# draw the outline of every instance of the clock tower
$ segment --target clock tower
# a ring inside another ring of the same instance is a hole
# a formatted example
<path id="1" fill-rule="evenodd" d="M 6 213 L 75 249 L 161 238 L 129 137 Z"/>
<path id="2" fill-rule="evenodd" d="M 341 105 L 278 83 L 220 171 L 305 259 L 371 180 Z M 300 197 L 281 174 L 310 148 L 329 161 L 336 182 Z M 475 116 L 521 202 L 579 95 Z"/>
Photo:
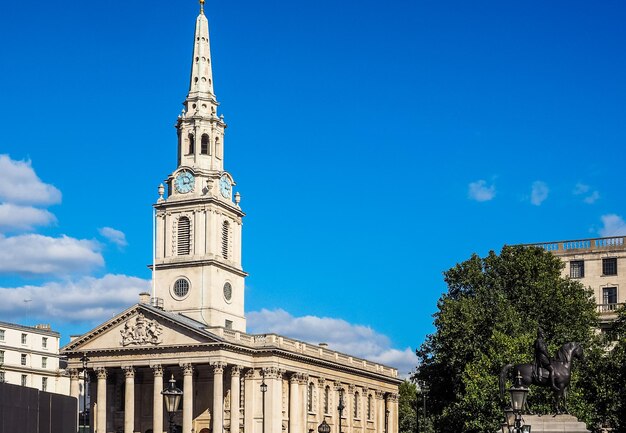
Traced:
<path id="1" fill-rule="evenodd" d="M 239 193 L 233 195 L 234 178 L 224 168 L 224 132 L 226 128 L 223 115 L 217 115 L 218 104 L 214 92 L 208 26 L 201 1 L 200 13 L 196 19 L 189 91 L 176 125 L 178 139 L 177 152 L 177 167 L 159 188 L 159 197 L 154 207 L 156 211 L 153 277 L 154 282 L 153 295 L 166 311 L 178 312 L 210 326 L 221 326 L 245 332 L 246 324 L 244 313 L 244 279 L 246 275 L 241 266 L 241 235 L 243 212 L 239 206 Z"/>

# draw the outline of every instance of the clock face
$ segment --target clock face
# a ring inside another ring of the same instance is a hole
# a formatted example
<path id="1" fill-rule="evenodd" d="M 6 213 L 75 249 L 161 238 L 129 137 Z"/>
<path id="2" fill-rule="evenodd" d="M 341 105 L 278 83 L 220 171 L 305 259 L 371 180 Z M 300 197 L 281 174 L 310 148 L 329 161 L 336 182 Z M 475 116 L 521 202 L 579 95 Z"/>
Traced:
<path id="1" fill-rule="evenodd" d="M 220 179 L 219 186 L 221 195 L 225 198 L 230 198 L 230 197 L 232 186 L 227 176 L 222 176 Z"/>
<path id="2" fill-rule="evenodd" d="M 187 193 L 193 190 L 194 188 L 195 181 L 194 177 L 192 173 L 188 171 L 181 171 L 176 177 L 174 182 L 176 190 L 180 193 Z"/>

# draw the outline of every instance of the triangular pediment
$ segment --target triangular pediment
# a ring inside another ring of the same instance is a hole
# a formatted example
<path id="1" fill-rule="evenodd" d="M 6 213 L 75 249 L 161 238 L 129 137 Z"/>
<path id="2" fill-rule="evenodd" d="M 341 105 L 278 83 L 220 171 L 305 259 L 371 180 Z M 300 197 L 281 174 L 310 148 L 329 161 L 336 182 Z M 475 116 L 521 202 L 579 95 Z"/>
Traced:
<path id="1" fill-rule="evenodd" d="M 178 314 L 170 313 L 142 304 L 137 304 L 80 337 L 75 339 L 62 349 L 63 352 L 100 351 L 127 349 L 144 349 L 200 345 L 210 343 L 222 342 L 220 337 L 207 331 L 201 324 Z"/>

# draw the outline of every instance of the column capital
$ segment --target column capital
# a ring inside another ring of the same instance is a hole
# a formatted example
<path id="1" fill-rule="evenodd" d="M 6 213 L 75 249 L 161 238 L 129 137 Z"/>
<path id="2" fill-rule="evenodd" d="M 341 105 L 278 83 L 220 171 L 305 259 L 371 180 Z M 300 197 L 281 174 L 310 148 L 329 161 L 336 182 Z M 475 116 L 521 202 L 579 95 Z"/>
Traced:
<path id="1" fill-rule="evenodd" d="M 230 369 L 231 373 L 231 376 L 240 376 L 242 371 L 243 371 L 244 367 L 240 365 L 232 365 Z"/>
<path id="2" fill-rule="evenodd" d="M 376 390 L 375 393 L 375 398 L 379 400 L 383 400 L 385 395 L 385 393 L 384 391 Z"/>
<path id="3" fill-rule="evenodd" d="M 245 372 L 244 377 L 247 379 L 253 379 L 255 376 L 255 370 L 254 368 L 250 368 Z"/>
<path id="4" fill-rule="evenodd" d="M 339 391 L 343 389 L 344 387 L 342 383 L 338 381 L 334 381 L 334 389 L 335 391 Z"/>
<path id="5" fill-rule="evenodd" d="M 391 393 L 387 394 L 387 399 L 392 402 L 394 402 L 398 401 L 398 394 L 394 393 Z"/>
<path id="6" fill-rule="evenodd" d="M 151 366 L 153 373 L 155 377 L 163 377 L 164 372 L 163 368 L 161 364 L 156 364 Z"/>
<path id="7" fill-rule="evenodd" d="M 122 369 L 124 372 L 126 378 L 134 378 L 135 374 L 135 370 L 134 367 L 130 366 L 123 366 Z"/>
<path id="8" fill-rule="evenodd" d="M 350 394 L 354 394 L 356 390 L 356 389 L 355 385 L 349 384 L 347 387 L 347 393 Z"/>
<path id="9" fill-rule="evenodd" d="M 183 372 L 184 376 L 193 375 L 194 370 L 194 366 L 190 363 L 185 363 L 180 366 L 183 368 Z"/>
<path id="10" fill-rule="evenodd" d="M 326 382 L 325 378 L 321 377 L 320 376 L 317 380 L 318 383 L 318 387 L 323 388 L 325 387 L 325 382 Z"/>
<path id="11" fill-rule="evenodd" d="M 79 370 L 75 368 L 72 368 L 68 370 L 70 378 L 70 380 L 78 380 L 79 378 Z"/>
<path id="12" fill-rule="evenodd" d="M 98 379 L 106 379 L 107 377 L 107 369 L 104 367 L 97 367 L 95 368 L 96 374 Z"/>
<path id="13" fill-rule="evenodd" d="M 210 363 L 210 365 L 213 369 L 213 373 L 216 374 L 223 374 L 225 368 L 227 364 L 225 362 L 217 361 L 218 362 L 214 362 Z"/>
<path id="14" fill-rule="evenodd" d="M 262 368 L 262 376 L 268 379 L 277 379 L 282 377 L 283 372 L 284 371 L 276 367 L 266 367 Z"/>

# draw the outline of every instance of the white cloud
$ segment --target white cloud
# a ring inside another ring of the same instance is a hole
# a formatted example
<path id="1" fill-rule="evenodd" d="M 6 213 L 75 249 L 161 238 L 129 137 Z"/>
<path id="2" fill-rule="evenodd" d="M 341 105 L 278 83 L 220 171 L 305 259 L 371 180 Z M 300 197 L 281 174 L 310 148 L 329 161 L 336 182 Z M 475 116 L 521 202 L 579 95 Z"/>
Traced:
<path id="1" fill-rule="evenodd" d="M 52 185 L 42 182 L 36 174 L 31 165 L 31 161 L 16 161 L 11 159 L 9 155 L 0 155 L 0 200 L 11 203 L 33 205 L 48 205 L 60 202 L 62 196 L 60 191 Z"/>
<path id="2" fill-rule="evenodd" d="M 546 183 L 542 181 L 536 181 L 532 183 L 531 192 L 531 196 L 530 200 L 533 205 L 538 206 L 542 204 L 547 198 L 549 194 L 549 189 Z"/>
<path id="3" fill-rule="evenodd" d="M 96 267 L 103 266 L 104 260 L 99 251 L 99 243 L 89 240 L 81 240 L 65 236 L 56 238 L 35 234 L 27 234 L 10 237 L 0 236 L 0 273 L 33 274 L 37 275 L 74 273 L 76 272 L 85 273 Z"/>
<path id="4" fill-rule="evenodd" d="M 599 233 L 601 237 L 622 236 L 626 236 L 626 223 L 622 217 L 618 215 L 614 214 L 609 214 L 601 216 L 603 227 L 599 229 Z"/>
<path id="5" fill-rule="evenodd" d="M 27 315 L 31 318 L 43 321 L 52 321 L 56 323 L 63 323 L 85 321 L 97 324 L 105 321 L 132 305 L 138 302 L 138 293 L 150 291 L 150 281 L 130 276 L 108 274 L 101 278 L 85 277 L 76 281 L 60 282 L 50 282 L 40 286 L 25 286 L 13 288 L 0 288 L 0 316 L 9 320 Z M 24 300 L 31 300 L 27 304 Z"/>
<path id="6" fill-rule="evenodd" d="M 583 196 L 583 202 L 588 204 L 592 204 L 596 202 L 600 197 L 600 193 L 596 190 L 592 191 L 590 186 L 579 182 L 576 185 L 573 191 L 573 194 L 579 196 Z"/>
<path id="7" fill-rule="evenodd" d="M 264 309 L 260 311 L 247 313 L 249 331 L 253 333 L 274 333 L 311 343 L 327 343 L 330 349 L 395 367 L 405 377 L 417 364 L 417 358 L 411 348 L 400 350 L 392 348 L 388 337 L 375 331 L 370 326 L 355 325 L 341 319 L 312 316 L 295 317 L 281 309 L 271 310 Z"/>
<path id="8" fill-rule="evenodd" d="M 478 180 L 478 181 L 470 183 L 468 187 L 468 197 L 473 200 L 480 202 L 489 201 L 495 197 L 496 193 L 495 185 L 488 186 L 486 180 Z"/>
<path id="9" fill-rule="evenodd" d="M 4 232 L 14 230 L 25 231 L 32 230 L 34 226 L 44 226 L 56 221 L 55 216 L 46 210 L 37 208 L 30 206 L 21 206 L 8 203 L 0 203 L 0 232 Z"/>
<path id="10" fill-rule="evenodd" d="M 115 244 L 119 247 L 123 247 L 128 245 L 125 234 L 121 231 L 108 227 L 103 227 L 98 229 L 99 233 L 106 238 L 111 242 Z"/>

